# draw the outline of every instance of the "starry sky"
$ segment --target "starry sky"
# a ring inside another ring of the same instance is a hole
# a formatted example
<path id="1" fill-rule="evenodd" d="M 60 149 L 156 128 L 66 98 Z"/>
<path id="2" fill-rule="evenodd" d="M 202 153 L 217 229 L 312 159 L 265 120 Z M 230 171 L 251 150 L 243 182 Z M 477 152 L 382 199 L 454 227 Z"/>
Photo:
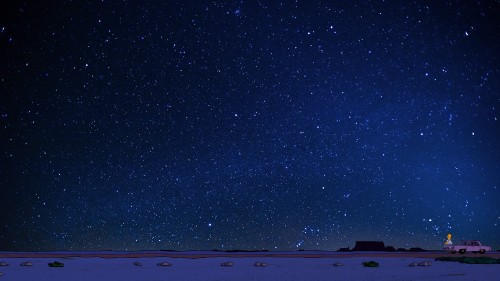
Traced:
<path id="1" fill-rule="evenodd" d="M 0 6 L 0 250 L 46 251 L 57 250 L 264 249 L 279 250 L 352 248 L 357 240 L 380 240 L 393 247 L 440 249 L 450 232 L 455 243 L 463 239 L 477 239 L 500 250 L 500 9 L 497 1 L 177 1 L 7 1 Z"/>

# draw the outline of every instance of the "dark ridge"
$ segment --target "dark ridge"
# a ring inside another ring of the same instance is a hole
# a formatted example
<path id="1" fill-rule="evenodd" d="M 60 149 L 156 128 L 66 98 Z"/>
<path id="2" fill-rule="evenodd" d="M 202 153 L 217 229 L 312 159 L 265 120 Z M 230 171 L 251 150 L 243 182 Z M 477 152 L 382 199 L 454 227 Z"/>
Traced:
<path id="1" fill-rule="evenodd" d="M 173 252 L 181 252 L 183 251 L 176 250 L 164 249 L 166 250 L 161 250 L 159 251 Z"/>
<path id="2" fill-rule="evenodd" d="M 408 250 L 404 248 L 396 248 L 392 246 L 385 246 L 384 242 L 380 241 L 356 241 L 355 247 L 351 250 L 348 249 L 350 248 L 341 248 L 338 250 L 339 252 L 358 251 L 368 251 L 391 252 L 426 252 L 428 251 L 419 247 L 415 247 L 411 248 Z"/>
<path id="3" fill-rule="evenodd" d="M 428 251 L 419 247 L 413 247 L 415 248 L 410 248 L 410 250 L 408 251 L 413 252 L 426 252 Z"/>
<path id="4" fill-rule="evenodd" d="M 240 250 L 234 249 L 236 250 L 226 250 L 223 252 L 268 252 L 270 251 L 266 249 L 258 250 Z"/>
<path id="5" fill-rule="evenodd" d="M 386 246 L 385 251 L 392 252 L 396 252 L 396 249 L 392 246 Z"/>
<path id="6" fill-rule="evenodd" d="M 386 246 L 385 248 L 384 242 L 380 241 L 356 241 L 355 247 L 351 250 L 354 251 L 386 251 Z"/>

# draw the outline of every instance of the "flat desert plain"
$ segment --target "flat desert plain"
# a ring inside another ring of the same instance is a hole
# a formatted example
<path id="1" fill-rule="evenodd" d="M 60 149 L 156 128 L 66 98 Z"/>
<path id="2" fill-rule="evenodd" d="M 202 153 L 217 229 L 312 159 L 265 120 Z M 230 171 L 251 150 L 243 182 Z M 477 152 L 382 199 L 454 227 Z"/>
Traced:
<path id="1" fill-rule="evenodd" d="M 334 252 L 312 251 L 290 252 L 220 252 L 200 251 L 178 252 L 161 251 L 127 252 L 113 252 L 0 252 L 0 261 L 9 265 L 0 266 L 0 280 L 30 281 L 35 280 L 121 280 L 145 280 L 187 280 L 191 281 L 204 280 L 224 281 L 235 280 L 315 280 L 319 281 L 324 280 L 398 280 L 402 281 L 417 280 L 500 280 L 500 264 L 461 264 L 457 262 L 446 262 L 434 261 L 435 257 L 448 256 L 463 256 L 456 254 L 452 255 L 445 252 L 397 252 L 393 253 L 381 252 Z M 469 253 L 464 256 L 479 256 L 500 258 L 500 252 L 490 252 L 483 255 Z M 372 260 L 378 262 L 380 267 L 371 268 L 362 266 L 362 262 Z M 48 263 L 58 261 L 64 263 L 64 267 L 60 268 L 48 267 Z M 429 261 L 432 265 L 410 267 L 409 263 Z M 221 264 L 230 261 L 233 266 L 221 266 Z M 33 266 L 19 266 L 25 262 L 30 262 Z M 158 266 L 159 263 L 169 263 L 171 266 Z M 257 263 L 266 266 L 254 266 Z M 333 266 L 339 262 L 342 266 Z"/>

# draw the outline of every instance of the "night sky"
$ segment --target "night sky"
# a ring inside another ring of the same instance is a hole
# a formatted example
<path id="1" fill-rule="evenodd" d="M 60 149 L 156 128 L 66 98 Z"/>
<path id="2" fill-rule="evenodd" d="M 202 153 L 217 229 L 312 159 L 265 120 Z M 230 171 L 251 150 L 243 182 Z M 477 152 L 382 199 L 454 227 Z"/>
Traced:
<path id="1" fill-rule="evenodd" d="M 46 251 L 53 250 L 267 249 L 272 250 L 320 249 L 329 250 L 354 246 L 356 240 L 378 240 L 394 247 L 440 249 L 450 232 L 454 243 L 464 239 L 477 239 L 500 250 L 500 2 L 491 1 L 178 1 L 39 1 L 2 1 L 0 12 L 0 250 Z"/>

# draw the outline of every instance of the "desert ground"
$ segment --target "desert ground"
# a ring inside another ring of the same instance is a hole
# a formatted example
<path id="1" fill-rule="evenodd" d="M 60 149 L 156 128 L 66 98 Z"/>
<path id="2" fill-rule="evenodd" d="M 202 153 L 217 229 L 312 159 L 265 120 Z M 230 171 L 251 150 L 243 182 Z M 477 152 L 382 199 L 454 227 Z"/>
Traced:
<path id="1" fill-rule="evenodd" d="M 0 266 L 0 280 L 30 280 L 138 280 L 150 281 L 157 280 L 216 280 L 220 281 L 239 280 L 318 280 L 398 280 L 402 281 L 417 280 L 499 280 L 500 264 L 461 264 L 457 262 L 447 262 L 433 261 L 438 256 L 459 256 L 458 254 L 452 255 L 445 252 L 404 252 L 400 253 L 374 252 L 328 252 L 314 251 L 292 252 L 212 252 L 208 251 L 178 252 L 160 252 L 0 252 L 0 261 L 8 265 Z M 483 255 L 469 253 L 464 256 L 480 256 L 500 258 L 500 252 L 490 252 Z M 362 262 L 372 260 L 378 262 L 380 267 L 363 267 Z M 64 267 L 60 268 L 48 267 L 48 263 L 58 261 L 64 263 Z M 430 262 L 430 266 L 408 266 L 414 263 Z M 230 261 L 233 266 L 221 266 L 221 264 Z M 26 262 L 30 262 L 33 266 L 20 266 Z M 158 266 L 159 263 L 167 263 L 171 266 Z M 342 266 L 333 266 L 340 262 Z"/>

